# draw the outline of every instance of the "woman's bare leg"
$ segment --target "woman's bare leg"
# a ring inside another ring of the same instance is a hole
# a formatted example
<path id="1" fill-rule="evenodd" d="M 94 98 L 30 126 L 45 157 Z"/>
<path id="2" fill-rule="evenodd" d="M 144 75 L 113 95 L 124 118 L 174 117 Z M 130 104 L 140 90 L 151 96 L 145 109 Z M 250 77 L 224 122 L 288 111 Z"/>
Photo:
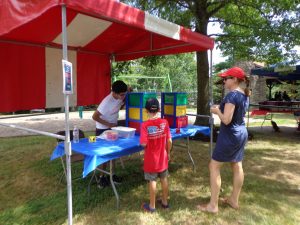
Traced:
<path id="1" fill-rule="evenodd" d="M 222 163 L 214 160 L 212 159 L 210 162 L 209 166 L 210 174 L 210 180 L 211 196 L 210 201 L 208 204 L 204 205 L 199 205 L 198 207 L 201 211 L 205 211 L 213 213 L 217 213 L 218 211 L 218 202 L 221 185 L 221 182 L 220 169 L 222 165 Z"/>
<path id="2" fill-rule="evenodd" d="M 228 199 L 229 203 L 232 207 L 237 209 L 239 206 L 239 196 L 243 185 L 244 179 L 244 174 L 242 164 L 242 162 L 235 162 L 230 164 L 233 172 L 233 187 L 232 192 L 229 198 Z"/>

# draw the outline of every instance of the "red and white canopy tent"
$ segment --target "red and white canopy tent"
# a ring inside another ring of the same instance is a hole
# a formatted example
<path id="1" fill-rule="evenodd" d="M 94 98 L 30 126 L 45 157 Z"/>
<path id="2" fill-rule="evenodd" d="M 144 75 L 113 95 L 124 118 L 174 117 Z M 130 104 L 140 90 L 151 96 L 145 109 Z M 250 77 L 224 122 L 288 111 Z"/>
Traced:
<path id="1" fill-rule="evenodd" d="M 131 60 L 141 57 L 153 55 L 162 55 L 213 49 L 214 40 L 177 25 L 150 15 L 140 10 L 112 0 L 45 0 L 41 1 L 35 0 L 22 1 L 2 0 L 0 4 L 0 74 L 3 85 L 0 90 L 0 112 L 5 112 L 38 108 L 49 108 L 63 106 L 61 67 L 62 30 L 61 21 L 61 6 L 65 4 L 67 11 L 68 60 L 73 63 L 74 83 L 74 94 L 70 99 L 70 105 L 81 105 L 98 104 L 103 97 L 110 91 L 110 65 L 109 61 L 112 57 L 117 61 Z"/>
<path id="2" fill-rule="evenodd" d="M 3 0 L 0 3 L 0 76 L 2 83 L 0 90 L 0 112 L 65 106 L 66 116 L 66 129 L 65 146 L 67 157 L 68 181 L 68 222 L 72 225 L 72 197 L 71 190 L 70 157 L 71 151 L 69 137 L 68 112 L 70 96 L 70 105 L 81 105 L 98 104 L 110 91 L 111 83 L 110 70 L 110 59 L 118 61 L 130 60 L 146 56 L 174 54 L 187 52 L 212 50 L 215 42 L 210 38 L 180 26 L 158 18 L 135 8 L 113 0 L 29 0 L 25 1 Z M 63 87 L 62 70 L 62 58 L 73 63 L 73 78 L 74 94 L 69 96 L 62 93 Z"/>

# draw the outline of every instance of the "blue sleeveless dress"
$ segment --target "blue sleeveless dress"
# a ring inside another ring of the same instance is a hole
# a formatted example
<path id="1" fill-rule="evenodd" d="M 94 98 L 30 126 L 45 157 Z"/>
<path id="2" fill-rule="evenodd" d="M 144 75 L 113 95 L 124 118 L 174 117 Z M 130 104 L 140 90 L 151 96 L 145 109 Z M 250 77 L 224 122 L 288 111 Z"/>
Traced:
<path id="1" fill-rule="evenodd" d="M 244 152 L 245 145 L 248 139 L 248 133 L 245 124 L 244 118 L 249 106 L 249 98 L 241 92 L 237 91 L 230 91 L 225 97 L 222 101 L 220 105 L 220 109 L 223 114 L 226 102 L 235 105 L 235 108 L 231 123 L 226 125 L 221 122 L 220 129 L 215 148 L 213 152 L 212 159 L 221 162 L 239 162 L 243 160 Z"/>

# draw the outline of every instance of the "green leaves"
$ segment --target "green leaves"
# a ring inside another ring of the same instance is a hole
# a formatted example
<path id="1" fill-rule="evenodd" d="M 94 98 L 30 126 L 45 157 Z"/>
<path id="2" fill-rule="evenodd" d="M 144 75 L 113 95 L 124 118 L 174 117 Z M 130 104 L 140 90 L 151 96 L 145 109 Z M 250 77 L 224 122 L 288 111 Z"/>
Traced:
<path id="1" fill-rule="evenodd" d="M 237 61 L 260 61 L 268 64 L 272 64 L 284 61 L 295 61 L 300 58 L 299 54 L 292 50 L 296 45 L 300 45 L 300 0 L 197 0 L 124 0 L 124 2 L 147 11 L 152 14 L 184 26 L 191 28 L 197 32 L 206 35 L 213 33 L 216 43 L 221 50 L 224 56 L 228 56 L 233 64 Z M 197 114 L 209 114 L 208 75 L 208 60 L 206 52 L 197 52 L 197 79 L 194 80 L 193 84 L 197 83 Z M 208 31 L 208 23 L 218 23 L 224 32 L 218 33 L 215 31 Z M 196 124 L 204 124 L 197 119 Z"/>
<path id="2" fill-rule="evenodd" d="M 260 1 L 248 0 L 246 1 L 240 1 L 226 5 L 223 9 L 218 12 L 215 16 L 222 19 L 221 26 L 223 29 L 224 35 L 217 37 L 217 40 L 224 55 L 233 56 L 237 60 L 250 60 L 263 61 L 269 64 L 275 63 L 292 58 L 293 59 L 298 56 L 291 50 L 295 45 L 300 44 L 299 33 L 300 32 L 299 28 L 300 24 L 299 17 L 299 6 L 293 1 L 282 0 L 276 1 Z"/>
<path id="3" fill-rule="evenodd" d="M 197 32 L 207 35 L 207 23 L 213 21 L 219 23 L 223 30 L 222 34 L 216 34 L 216 41 L 225 56 L 230 56 L 237 60 L 248 60 L 263 61 L 269 64 L 277 63 L 284 60 L 297 58 L 297 54 L 291 50 L 295 45 L 300 45 L 300 0 L 294 0 L 228 0 L 224 1 L 206 0 L 126 0 L 125 2 L 149 12 L 150 13 L 184 26 L 191 28 L 196 28 Z"/>
<path id="4" fill-rule="evenodd" d="M 188 54 L 184 54 L 165 56 L 156 56 L 148 57 L 133 61 L 129 64 L 117 63 L 114 64 L 114 74 L 117 79 L 122 79 L 128 84 L 136 91 L 171 91 L 168 77 L 170 77 L 171 82 L 173 91 L 177 91 L 196 92 L 197 87 L 195 82 L 196 78 L 196 61 L 194 52 Z"/>

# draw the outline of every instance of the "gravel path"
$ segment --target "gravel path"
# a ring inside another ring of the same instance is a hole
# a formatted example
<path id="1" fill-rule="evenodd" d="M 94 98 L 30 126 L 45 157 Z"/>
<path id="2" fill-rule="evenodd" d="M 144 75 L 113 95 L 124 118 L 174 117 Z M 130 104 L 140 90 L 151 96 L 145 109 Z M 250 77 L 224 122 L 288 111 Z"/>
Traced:
<path id="1" fill-rule="evenodd" d="M 61 130 L 64 130 L 65 126 L 65 113 L 57 113 L 55 114 L 49 114 L 37 115 L 20 117 L 8 118 L 1 116 L 0 123 L 9 124 L 20 126 L 27 128 L 54 133 Z M 75 125 L 80 129 L 84 131 L 91 131 L 95 130 L 95 123 L 92 118 L 93 111 L 85 111 L 81 120 L 78 112 L 69 112 L 70 129 L 73 129 L 74 125 Z M 36 135 L 35 133 L 3 126 L 0 125 L 0 137 L 24 136 L 31 135 Z"/>

